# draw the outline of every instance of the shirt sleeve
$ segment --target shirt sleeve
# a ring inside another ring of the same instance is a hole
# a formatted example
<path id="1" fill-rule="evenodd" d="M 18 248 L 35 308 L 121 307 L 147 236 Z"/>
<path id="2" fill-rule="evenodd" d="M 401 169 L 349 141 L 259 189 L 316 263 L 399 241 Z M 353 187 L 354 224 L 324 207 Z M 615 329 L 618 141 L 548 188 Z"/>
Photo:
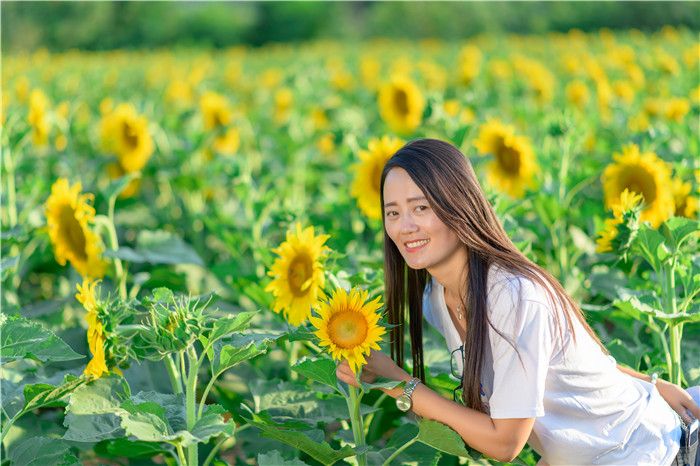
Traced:
<path id="1" fill-rule="evenodd" d="M 532 293 L 521 293 L 519 287 L 511 284 L 492 291 L 489 297 L 489 317 L 494 328 L 489 327 L 489 341 L 493 359 L 493 389 L 488 401 L 491 418 L 527 418 L 544 416 L 544 398 L 546 378 L 553 349 L 553 339 L 551 309 L 545 298 L 533 299 Z"/>

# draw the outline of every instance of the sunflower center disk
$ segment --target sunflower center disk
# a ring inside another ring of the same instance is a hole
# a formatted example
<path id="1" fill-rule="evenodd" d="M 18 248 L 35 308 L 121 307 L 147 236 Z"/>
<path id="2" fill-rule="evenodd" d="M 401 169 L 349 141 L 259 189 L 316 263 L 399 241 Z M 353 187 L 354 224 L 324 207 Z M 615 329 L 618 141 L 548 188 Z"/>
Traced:
<path id="1" fill-rule="evenodd" d="M 520 154 L 518 150 L 507 145 L 501 140 L 495 155 L 498 164 L 501 168 L 504 171 L 511 174 L 518 174 L 520 167 Z"/>
<path id="2" fill-rule="evenodd" d="M 135 129 L 128 122 L 124 122 L 122 128 L 122 132 L 123 140 L 125 141 L 125 145 L 132 150 L 138 147 L 138 135 Z"/>
<path id="3" fill-rule="evenodd" d="M 76 258 L 80 260 L 87 260 L 86 247 L 86 239 L 82 227 L 75 217 L 75 211 L 71 206 L 66 204 L 62 207 L 60 215 L 60 236 L 65 242 L 71 254 Z"/>
<path id="4" fill-rule="evenodd" d="M 401 89 L 397 89 L 393 95 L 394 106 L 398 114 L 403 115 L 407 115 L 409 111 L 408 102 L 408 97 L 406 92 Z"/>
<path id="5" fill-rule="evenodd" d="M 644 198 L 644 203 L 647 205 L 653 203 L 656 197 L 656 187 L 653 175 L 642 169 L 633 169 L 629 171 L 627 178 L 623 180 L 623 189 L 626 188 L 639 194 L 642 194 Z"/>
<path id="6" fill-rule="evenodd" d="M 332 342 L 339 347 L 346 349 L 352 349 L 364 343 L 366 337 L 368 332 L 368 327 L 366 319 L 362 313 L 350 311 L 342 311 L 332 316 L 329 322 L 328 327 L 329 335 Z"/>
<path id="7" fill-rule="evenodd" d="M 288 269 L 288 280 L 291 291 L 296 296 L 304 296 L 308 291 L 313 273 L 313 265 L 310 257 L 303 255 L 299 255 L 293 259 Z"/>

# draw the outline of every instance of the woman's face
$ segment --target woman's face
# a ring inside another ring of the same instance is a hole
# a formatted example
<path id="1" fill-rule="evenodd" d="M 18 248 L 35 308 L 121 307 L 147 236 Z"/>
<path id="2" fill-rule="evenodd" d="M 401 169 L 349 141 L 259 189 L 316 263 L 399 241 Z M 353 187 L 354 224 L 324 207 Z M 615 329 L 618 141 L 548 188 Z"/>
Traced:
<path id="1" fill-rule="evenodd" d="M 384 201 L 384 216 L 385 228 L 388 235 L 398 248 L 408 266 L 414 269 L 434 269 L 448 261 L 461 246 L 455 232 L 442 222 L 437 216 L 427 200 L 424 194 L 404 169 L 397 167 L 391 169 L 386 177 L 383 189 Z"/>

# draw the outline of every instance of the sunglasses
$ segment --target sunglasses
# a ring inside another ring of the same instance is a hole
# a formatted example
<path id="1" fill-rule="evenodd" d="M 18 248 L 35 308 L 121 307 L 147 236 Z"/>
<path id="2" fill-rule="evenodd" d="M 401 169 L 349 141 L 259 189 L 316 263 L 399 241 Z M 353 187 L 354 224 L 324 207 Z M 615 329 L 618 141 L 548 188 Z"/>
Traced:
<path id="1" fill-rule="evenodd" d="M 457 349 L 453 350 L 450 355 L 450 365 L 451 375 L 456 378 L 460 381 L 459 385 L 453 390 L 453 401 L 460 403 L 462 403 L 463 383 L 463 372 L 459 372 L 459 366 L 458 361 L 464 361 L 464 349 L 462 344 Z M 459 360 L 456 358 L 460 358 Z"/>

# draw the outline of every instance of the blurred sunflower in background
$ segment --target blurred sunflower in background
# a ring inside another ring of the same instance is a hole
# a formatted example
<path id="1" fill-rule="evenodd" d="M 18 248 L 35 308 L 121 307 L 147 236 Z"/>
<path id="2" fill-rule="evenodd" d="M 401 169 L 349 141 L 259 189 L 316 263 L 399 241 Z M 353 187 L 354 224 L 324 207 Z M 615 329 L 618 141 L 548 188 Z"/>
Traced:
<path id="1" fill-rule="evenodd" d="M 315 334 L 319 339 L 319 346 L 325 347 L 335 361 L 346 359 L 355 375 L 366 362 L 365 356 L 369 355 L 372 349 L 380 350 L 379 343 L 386 331 L 379 323 L 380 314 L 378 311 L 381 307 L 380 296 L 369 302 L 368 292 L 353 287 L 348 293 L 343 289 L 337 289 L 328 301 L 323 303 L 317 311 L 319 317 L 313 316 L 309 320 L 316 329 Z"/>
<path id="2" fill-rule="evenodd" d="M 106 264 L 101 257 L 103 252 L 103 247 L 100 237 L 88 226 L 94 219 L 96 210 L 88 203 L 93 200 L 93 195 L 89 193 L 81 194 L 81 184 L 77 183 L 70 187 L 67 179 L 61 178 L 52 185 L 51 194 L 47 200 L 45 208 L 49 236 L 53 247 L 56 260 L 60 265 L 65 265 L 67 261 L 84 277 L 100 278 L 104 276 Z"/>
<path id="3" fill-rule="evenodd" d="M 674 214 L 675 206 L 671 183 L 671 173 L 668 165 L 653 152 L 640 152 L 638 145 L 630 144 L 623 148 L 621 153 L 614 153 L 614 161 L 605 168 L 602 177 L 603 188 L 606 208 L 611 208 L 619 202 L 620 196 L 625 189 L 642 195 L 644 200 L 644 206 L 641 212 L 640 220 L 649 222 L 655 228 Z"/>
<path id="4" fill-rule="evenodd" d="M 533 185 L 535 174 L 538 168 L 533 150 L 529 139 L 523 136 L 517 135 L 513 126 L 505 124 L 498 120 L 493 119 L 486 122 L 480 127 L 477 139 L 474 141 L 474 145 L 481 155 L 491 154 L 494 158 L 486 167 L 487 182 L 500 191 L 516 198 L 522 197 L 527 189 Z"/>
<path id="5" fill-rule="evenodd" d="M 49 110 L 49 101 L 45 94 L 40 89 L 33 89 L 29 97 L 29 104 L 28 121 L 32 130 L 32 139 L 35 146 L 43 146 L 47 144 L 50 131 L 50 122 L 48 114 Z"/>
<path id="6" fill-rule="evenodd" d="M 200 111 L 202 115 L 204 123 L 204 128 L 208 131 L 216 132 L 216 136 L 212 144 L 213 151 L 220 154 L 231 155 L 236 153 L 240 145 L 240 136 L 237 128 L 232 126 L 233 118 L 234 114 L 229 102 L 223 95 L 209 91 L 204 93 L 200 99 Z"/>
<path id="7" fill-rule="evenodd" d="M 285 241 L 277 248 L 272 251 L 280 256 L 275 261 L 267 275 L 273 277 L 272 282 L 266 287 L 266 291 L 271 292 L 275 298 L 272 310 L 277 313 L 282 312 L 289 323 L 296 326 L 301 325 L 311 314 L 311 310 L 318 305 L 320 299 L 324 296 L 323 289 L 325 282 L 324 271 L 322 260 L 329 248 L 324 245 L 330 235 L 315 235 L 313 225 L 302 230 L 301 224 L 296 224 L 295 229 L 287 232 Z"/>
<path id="8" fill-rule="evenodd" d="M 88 323 L 87 335 L 88 345 L 92 358 L 89 362 L 84 370 L 84 374 L 98 379 L 108 371 L 105 355 L 105 345 L 106 341 L 104 333 L 104 329 L 98 315 L 98 307 L 95 288 L 98 282 L 90 280 L 84 280 L 82 284 L 77 284 L 77 288 L 78 292 L 75 296 L 87 312 L 86 318 Z"/>
<path id="9" fill-rule="evenodd" d="M 352 167 L 354 178 L 351 188 L 351 194 L 356 200 L 361 211 L 369 218 L 379 220 L 382 216 L 382 208 L 380 204 L 380 191 L 381 173 L 388 159 L 406 143 L 402 140 L 391 136 L 384 136 L 380 139 L 375 137 L 369 141 L 367 149 L 358 151 L 359 162 Z"/>
<path id="10" fill-rule="evenodd" d="M 402 134 L 411 133 L 421 124 L 423 112 L 425 107 L 425 100 L 419 88 L 411 79 L 404 75 L 394 75 L 390 80 L 380 87 L 378 98 L 379 112 L 381 117 L 384 121 L 392 130 Z"/>
<path id="11" fill-rule="evenodd" d="M 697 214 L 699 205 L 700 203 L 697 196 L 692 195 L 692 186 L 690 182 L 683 182 L 683 180 L 679 178 L 674 178 L 672 182 L 672 190 L 674 198 L 675 211 L 675 215 L 690 218 L 695 218 Z"/>
<path id="12" fill-rule="evenodd" d="M 108 151 L 116 154 L 118 161 L 124 172 L 129 173 L 139 171 L 146 165 L 152 154 L 154 147 L 152 139 L 148 129 L 148 120 L 143 116 L 138 114 L 133 105 L 124 103 L 118 105 L 104 116 L 101 122 L 101 132 L 103 147 Z"/>

